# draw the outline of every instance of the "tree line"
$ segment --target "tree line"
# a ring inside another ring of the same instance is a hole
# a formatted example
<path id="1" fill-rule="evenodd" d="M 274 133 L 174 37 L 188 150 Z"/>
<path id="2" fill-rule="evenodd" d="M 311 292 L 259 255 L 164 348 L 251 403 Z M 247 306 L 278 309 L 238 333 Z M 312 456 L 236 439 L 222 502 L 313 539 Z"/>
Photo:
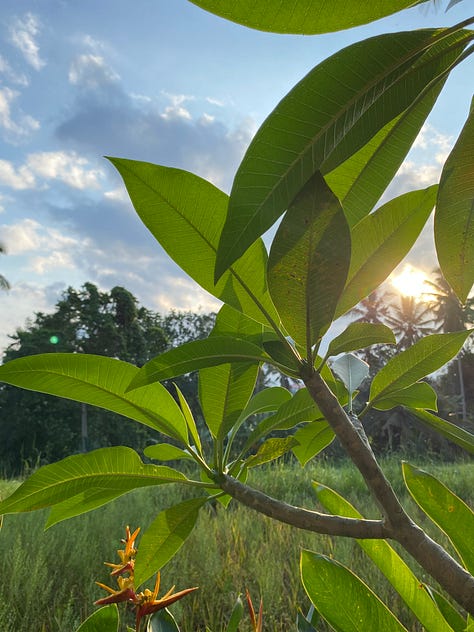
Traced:
<path id="1" fill-rule="evenodd" d="M 92 283 L 86 283 L 78 290 L 69 287 L 57 303 L 54 312 L 49 314 L 38 312 L 30 322 L 10 336 L 12 341 L 3 355 L 3 362 L 30 355 L 55 352 L 95 354 L 117 358 L 139 366 L 171 347 L 187 341 L 206 337 L 212 328 L 215 317 L 214 313 L 172 312 L 163 315 L 141 306 L 131 292 L 120 286 L 112 288 L 109 292 L 101 291 Z M 67 455 L 100 447 L 125 445 L 142 450 L 150 440 L 152 431 L 146 427 L 135 424 L 124 418 L 104 410 L 2 384 L 0 388 L 0 474 L 13 476 L 41 465 L 59 460 Z M 197 391 L 196 376 L 192 374 L 173 380 L 189 400 L 197 406 Z M 167 387 L 173 391 L 171 382 Z"/>
<path id="2" fill-rule="evenodd" d="M 50 315 L 38 311 L 30 322 L 10 336 L 12 341 L 3 356 L 3 362 L 34 354 L 54 352 L 97 354 L 117 358 L 139 366 L 168 349 L 189 341 L 206 338 L 215 323 L 215 313 L 173 312 L 163 315 L 140 305 L 131 292 L 119 285 L 107 292 L 88 282 L 78 290 L 68 287 Z M 110 412 L 70 401 L 2 384 L 0 388 L 0 452 L 1 474 L 12 477 L 41 465 L 56 461 L 70 454 L 101 447 L 125 445 L 142 451 L 152 439 L 153 431 Z M 397 346 L 378 345 L 358 354 L 370 365 L 370 376 L 374 375 L 396 352 L 407 348 L 427 333 L 458 331 L 474 322 L 474 299 L 470 298 L 463 307 L 440 273 L 436 271 L 430 284 L 433 291 L 421 301 L 413 297 L 392 294 L 380 290 L 372 293 L 352 310 L 351 316 L 357 322 L 382 323 L 391 326 L 397 338 Z M 382 453 L 403 449 L 419 452 L 428 448 L 434 452 L 449 449 L 443 439 L 425 429 L 401 408 L 385 413 L 367 414 L 364 424 L 376 450 Z M 472 348 L 467 346 L 446 372 L 434 378 L 439 396 L 439 410 L 444 417 L 467 427 L 474 425 L 474 356 Z M 199 417 L 200 411 L 196 373 L 176 378 L 166 386 L 175 395 L 174 382 L 178 386 Z M 256 389 L 272 383 L 292 389 L 297 385 L 269 365 L 263 365 Z M 361 385 L 359 401 L 364 402 L 370 383 Z M 337 454 L 337 446 L 329 449 Z"/>

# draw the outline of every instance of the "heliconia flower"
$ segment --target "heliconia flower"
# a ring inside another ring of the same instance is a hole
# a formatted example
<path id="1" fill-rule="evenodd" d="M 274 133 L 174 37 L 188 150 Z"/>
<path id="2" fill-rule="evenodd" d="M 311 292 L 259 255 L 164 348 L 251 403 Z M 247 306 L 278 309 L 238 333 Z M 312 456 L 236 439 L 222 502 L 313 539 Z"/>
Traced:
<path id="1" fill-rule="evenodd" d="M 125 550 L 118 550 L 117 552 L 121 560 L 124 565 L 126 564 L 136 556 L 137 551 L 134 545 L 137 536 L 140 531 L 140 526 L 131 534 L 129 526 L 126 526 L 126 538 L 121 540 L 125 545 Z"/>
<path id="2" fill-rule="evenodd" d="M 136 603 L 137 594 L 135 593 L 133 577 L 122 578 L 124 577 L 118 577 L 117 579 L 119 590 L 115 590 L 100 582 L 95 583 L 111 594 L 107 597 L 100 599 L 95 602 L 95 605 L 105 605 L 113 603 L 117 603 L 127 601 L 134 603 Z"/>
<path id="3" fill-rule="evenodd" d="M 158 571 L 154 591 L 152 592 L 148 589 L 137 594 L 136 597 L 135 603 L 137 607 L 136 614 L 136 632 L 139 632 L 140 624 L 143 617 L 154 613 L 168 606 L 192 592 L 198 589 L 198 587 L 196 587 L 185 589 L 176 593 L 173 593 L 175 586 L 174 586 L 161 598 L 157 600 L 157 597 L 160 585 L 160 574 Z"/>
<path id="4" fill-rule="evenodd" d="M 253 632 L 263 632 L 263 600 L 260 598 L 259 611 L 257 616 L 248 590 L 246 590 L 246 598 L 248 606 Z"/>

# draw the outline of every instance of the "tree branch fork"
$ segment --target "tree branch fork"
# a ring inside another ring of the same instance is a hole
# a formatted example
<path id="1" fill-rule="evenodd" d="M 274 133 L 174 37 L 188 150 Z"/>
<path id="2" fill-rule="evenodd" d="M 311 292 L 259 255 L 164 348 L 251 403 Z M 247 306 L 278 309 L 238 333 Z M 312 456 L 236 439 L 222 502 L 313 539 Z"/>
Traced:
<path id="1" fill-rule="evenodd" d="M 247 485 L 224 473 L 216 474 L 215 481 L 221 489 L 243 504 L 271 518 L 300 529 L 323 534 L 361 539 L 390 539 L 398 542 L 440 585 L 452 598 L 470 614 L 474 616 L 474 577 L 468 572 L 437 543 L 428 536 L 407 514 L 378 463 L 368 441 L 361 424 L 347 414 L 319 374 L 314 371 L 305 381 L 306 387 L 353 462 L 361 473 L 382 514 L 381 520 L 358 519 L 325 514 L 287 504 Z"/>

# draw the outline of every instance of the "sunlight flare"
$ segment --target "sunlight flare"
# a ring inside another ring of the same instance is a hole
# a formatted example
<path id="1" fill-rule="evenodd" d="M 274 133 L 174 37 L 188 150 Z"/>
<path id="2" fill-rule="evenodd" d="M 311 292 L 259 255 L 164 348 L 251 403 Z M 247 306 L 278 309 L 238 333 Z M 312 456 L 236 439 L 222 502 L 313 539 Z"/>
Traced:
<path id="1" fill-rule="evenodd" d="M 404 296 L 409 296 L 421 301 L 425 301 L 429 300 L 430 285 L 427 275 L 420 269 L 406 263 L 402 271 L 398 274 L 394 275 L 390 279 L 392 285 L 397 292 Z"/>

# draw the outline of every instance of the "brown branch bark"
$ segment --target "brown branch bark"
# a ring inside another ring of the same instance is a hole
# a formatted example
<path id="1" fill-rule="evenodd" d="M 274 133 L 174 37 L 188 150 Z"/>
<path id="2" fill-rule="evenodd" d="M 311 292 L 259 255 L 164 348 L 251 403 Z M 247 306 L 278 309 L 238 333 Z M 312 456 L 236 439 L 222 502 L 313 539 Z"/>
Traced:
<path id="1" fill-rule="evenodd" d="M 419 526 L 414 523 L 405 511 L 375 458 L 361 425 L 356 418 L 352 419 L 344 410 L 319 374 L 314 372 L 304 380 L 309 392 L 342 444 L 349 456 L 360 472 L 381 510 L 389 537 L 399 542 L 404 548 L 443 588 L 453 598 L 472 615 L 474 615 L 474 578 L 439 545 L 430 538 Z"/>
<path id="2" fill-rule="evenodd" d="M 384 539 L 389 537 L 389 533 L 384 525 L 383 521 L 357 519 L 325 514 L 293 506 L 273 498 L 262 492 L 248 486 L 225 474 L 221 474 L 215 480 L 221 489 L 243 504 L 271 518 L 298 528 L 323 534 L 363 539 Z"/>

